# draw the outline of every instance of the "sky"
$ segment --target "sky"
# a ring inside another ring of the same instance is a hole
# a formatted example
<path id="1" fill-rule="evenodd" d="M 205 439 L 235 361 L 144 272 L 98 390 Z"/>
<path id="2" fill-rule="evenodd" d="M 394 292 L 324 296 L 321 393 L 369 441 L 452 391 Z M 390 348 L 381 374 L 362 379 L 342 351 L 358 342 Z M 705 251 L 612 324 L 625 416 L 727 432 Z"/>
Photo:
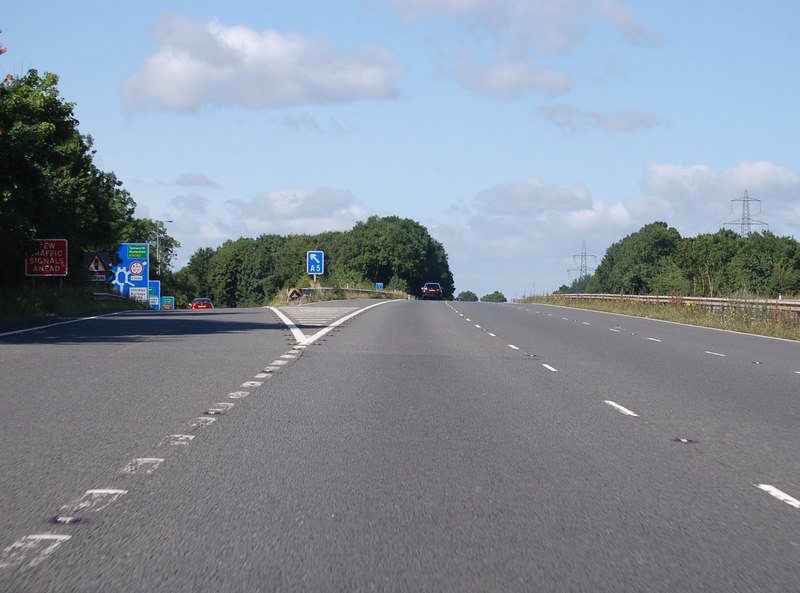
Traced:
<path id="1" fill-rule="evenodd" d="M 136 217 L 167 221 L 167 232 L 181 243 L 173 269 L 181 269 L 198 249 L 264 234 L 309 234 L 348 229 L 371 216 L 397 216 L 418 221 L 445 247 L 457 292 L 469 290 L 480 296 L 499 291 L 509 299 L 551 293 L 600 263 L 608 247 L 652 222 L 663 221 L 686 237 L 740 227 L 746 191 L 753 231 L 767 229 L 779 236 L 800 237 L 800 4 L 794 0 L 313 0 L 211 1 L 0 0 L 0 42 L 9 51 L 0 57 L 0 73 L 20 75 L 31 69 L 58 74 L 61 98 L 74 104 L 80 132 L 94 138 L 95 164 L 103 171 L 114 172 L 137 203 Z"/>

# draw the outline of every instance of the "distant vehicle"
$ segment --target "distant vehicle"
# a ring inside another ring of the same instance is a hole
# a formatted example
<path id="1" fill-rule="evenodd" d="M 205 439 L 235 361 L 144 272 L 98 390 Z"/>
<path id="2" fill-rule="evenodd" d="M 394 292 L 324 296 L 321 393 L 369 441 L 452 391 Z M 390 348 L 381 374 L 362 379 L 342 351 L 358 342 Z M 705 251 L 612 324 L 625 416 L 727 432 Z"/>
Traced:
<path id="1" fill-rule="evenodd" d="M 213 302 L 208 298 L 196 298 L 191 302 L 190 307 L 192 309 L 213 309 L 214 307 Z"/>
<path id="2" fill-rule="evenodd" d="M 442 288 L 440 284 L 435 282 L 427 282 L 422 288 L 422 292 L 421 296 L 422 300 L 432 299 L 437 300 L 442 300 Z"/>

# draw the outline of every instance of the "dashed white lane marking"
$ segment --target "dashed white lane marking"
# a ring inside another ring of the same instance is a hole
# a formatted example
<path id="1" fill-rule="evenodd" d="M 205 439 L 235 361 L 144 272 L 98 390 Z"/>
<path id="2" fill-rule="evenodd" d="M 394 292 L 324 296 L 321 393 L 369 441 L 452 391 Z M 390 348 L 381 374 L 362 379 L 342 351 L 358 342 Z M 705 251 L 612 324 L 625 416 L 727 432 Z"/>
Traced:
<path id="1" fill-rule="evenodd" d="M 785 493 L 771 485 L 767 484 L 757 484 L 756 486 L 760 489 L 768 493 L 777 499 L 795 508 L 800 509 L 800 501 Z"/>
<path id="2" fill-rule="evenodd" d="M 475 327 L 479 329 L 481 329 L 481 326 L 477 324 L 475 324 Z"/>
<path id="3" fill-rule="evenodd" d="M 132 460 L 124 467 L 119 472 L 123 474 L 151 474 L 164 462 L 164 458 L 137 458 Z"/>
<path id="4" fill-rule="evenodd" d="M 256 381 L 245 381 L 241 386 L 245 388 L 252 388 L 259 387 L 264 384 L 262 383 L 264 382 Z"/>
<path id="5" fill-rule="evenodd" d="M 286 365 L 290 362 L 286 360 L 275 360 L 270 363 L 271 367 L 276 367 Z"/>
<path id="6" fill-rule="evenodd" d="M 192 420 L 190 424 L 191 428 L 203 428 L 209 426 L 215 422 L 216 418 L 206 416 L 204 417 L 199 417 Z"/>
<path id="7" fill-rule="evenodd" d="M 236 391 L 228 394 L 229 399 L 242 399 L 248 396 L 250 392 L 244 391 Z"/>
<path id="8" fill-rule="evenodd" d="M 272 377 L 272 376 L 271 372 L 267 371 L 265 372 L 257 373 L 254 377 L 254 379 L 267 379 Z"/>
<path id="9" fill-rule="evenodd" d="M 588 322 L 584 322 L 586 321 L 582 322 L 583 325 L 591 326 L 589 325 L 592 325 Z"/>
<path id="10" fill-rule="evenodd" d="M 719 357 L 725 357 L 726 355 L 724 354 L 711 351 L 705 351 L 705 354 L 707 354 Z"/>
<path id="11" fill-rule="evenodd" d="M 190 444 L 195 437 L 195 435 L 169 435 L 167 441 L 170 446 L 184 446 Z"/>
<path id="12" fill-rule="evenodd" d="M 662 340 L 657 338 L 649 337 L 648 336 L 647 340 L 655 342 L 662 342 Z"/>
<path id="13" fill-rule="evenodd" d="M 604 403 L 616 409 L 620 412 L 626 415 L 634 417 L 638 417 L 638 415 L 630 410 L 610 400 L 604 400 Z"/>
<path id="14" fill-rule="evenodd" d="M 548 364 L 543 364 L 542 366 L 546 369 L 552 372 L 557 372 L 557 369 Z"/>
<path id="15" fill-rule="evenodd" d="M 32 568 L 39 564 L 61 544 L 69 540 L 72 536 L 48 533 L 46 534 L 28 535 L 18 540 L 4 549 L 0 562 L 0 570 L 10 568 Z"/>
<path id="16" fill-rule="evenodd" d="M 127 490 L 113 489 L 92 489 L 85 492 L 80 498 L 65 505 L 60 510 L 75 514 L 79 513 L 98 512 L 106 508 L 122 496 L 127 494 Z"/>
<path id="17" fill-rule="evenodd" d="M 489 332 L 488 331 L 488 335 L 492 337 L 496 337 L 496 334 Z"/>
<path id="18" fill-rule="evenodd" d="M 509 344 L 509 347 L 515 350 L 519 350 L 519 347 L 516 346 L 512 344 Z"/>
<path id="19" fill-rule="evenodd" d="M 615 332 L 617 333 L 621 333 L 621 330 L 614 328 L 610 328 L 609 331 Z"/>

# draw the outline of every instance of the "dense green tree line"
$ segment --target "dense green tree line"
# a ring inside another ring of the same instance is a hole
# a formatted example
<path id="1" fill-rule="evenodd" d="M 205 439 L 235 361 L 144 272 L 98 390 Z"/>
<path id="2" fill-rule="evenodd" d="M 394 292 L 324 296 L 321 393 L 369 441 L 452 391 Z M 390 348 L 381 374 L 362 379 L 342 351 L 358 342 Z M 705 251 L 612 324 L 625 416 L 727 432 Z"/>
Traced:
<path id="1" fill-rule="evenodd" d="M 26 254 L 36 250 L 35 238 L 67 238 L 71 269 L 77 270 L 84 251 L 110 250 L 118 241 L 123 229 L 132 219 L 135 204 L 114 174 L 101 171 L 93 163 L 92 138 L 79 133 L 73 113 L 74 104 L 62 100 L 57 89 L 58 76 L 51 74 L 39 75 L 37 71 L 31 69 L 26 75 L 15 79 L 5 79 L 0 88 L 0 219 L 2 226 L 0 237 L 0 281 L 5 286 L 21 284 L 24 258 Z"/>
<path id="2" fill-rule="evenodd" d="M 748 295 L 776 298 L 780 295 L 800 295 L 800 244 L 792 237 L 779 237 L 768 231 L 742 236 L 729 229 L 722 229 L 713 234 L 702 234 L 695 237 L 682 238 L 677 230 L 662 222 L 653 222 L 610 246 L 594 274 L 578 278 L 569 286 L 562 286 L 558 292 L 578 293 L 651 294 L 675 294 L 714 297 Z"/>
<path id="3" fill-rule="evenodd" d="M 455 286 L 443 245 L 432 238 L 425 227 L 410 219 L 374 216 L 358 223 L 349 231 L 328 232 L 316 235 L 263 235 L 257 238 L 244 238 L 226 242 L 217 249 L 205 248 L 194 252 L 187 265 L 169 278 L 168 288 L 178 293 L 179 305 L 195 296 L 208 296 L 219 306 L 238 307 L 265 305 L 280 292 L 292 287 L 308 287 L 311 280 L 306 271 L 306 252 L 320 250 L 325 252 L 325 274 L 317 277 L 319 285 L 336 287 L 372 287 L 381 282 L 386 289 L 402 291 L 417 295 L 425 281 L 441 282 L 446 297 L 452 298 Z"/>
<path id="4" fill-rule="evenodd" d="M 114 258 L 119 243 L 136 242 L 152 244 L 150 270 L 168 269 L 179 243 L 166 233 L 163 222 L 133 217 L 136 203 L 114 174 L 102 171 L 95 166 L 92 137 L 79 132 L 73 104 L 64 100 L 57 90 L 58 76 L 48 73 L 41 76 L 35 69 L 20 78 L 6 77 L 0 85 L 0 224 L 0 284 L 7 289 L 16 290 L 24 283 L 23 264 L 26 255 L 38 249 L 35 239 L 57 238 L 68 240 L 68 283 L 83 282 L 85 278 L 81 271 L 83 255 L 87 252 L 107 252 Z"/>
<path id="5" fill-rule="evenodd" d="M 323 250 L 326 254 L 326 274 L 318 279 L 327 286 L 372 285 L 380 281 L 386 288 L 417 294 L 425 281 L 439 281 L 450 298 L 455 290 L 444 248 L 417 221 L 395 217 L 373 217 L 357 224 L 349 231 L 284 237 L 272 235 L 228 241 L 216 249 L 198 249 L 184 269 L 174 273 L 170 271 L 178 241 L 168 235 L 162 221 L 134 218 L 135 202 L 113 173 L 104 172 L 95 167 L 91 136 L 80 134 L 73 105 L 59 96 L 57 75 L 30 70 L 24 77 L 7 77 L 0 86 L 0 237 L 0 285 L 11 290 L 24 284 L 23 263 L 27 254 L 37 250 L 36 238 L 67 238 L 70 270 L 67 282 L 82 282 L 81 266 L 84 252 L 107 251 L 114 257 L 119 243 L 134 242 L 151 244 L 151 278 L 161 277 L 163 294 L 174 294 L 183 305 L 195 295 L 211 296 L 220 306 L 245 306 L 266 304 L 280 291 L 291 286 L 308 286 L 309 278 L 304 267 L 307 250 Z"/>

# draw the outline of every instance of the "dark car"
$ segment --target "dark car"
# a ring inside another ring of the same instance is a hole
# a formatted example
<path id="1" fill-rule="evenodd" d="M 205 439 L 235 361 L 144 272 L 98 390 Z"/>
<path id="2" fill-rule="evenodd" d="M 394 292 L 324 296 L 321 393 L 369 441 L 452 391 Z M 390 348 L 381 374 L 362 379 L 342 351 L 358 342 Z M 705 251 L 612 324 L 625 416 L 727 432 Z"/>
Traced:
<path id="1" fill-rule="evenodd" d="M 424 300 L 430 299 L 441 300 L 442 298 L 442 288 L 440 284 L 435 282 L 428 282 L 422 287 L 421 292 L 421 298 Z"/>
<path id="2" fill-rule="evenodd" d="M 213 309 L 214 307 L 213 302 L 208 298 L 196 298 L 191 302 L 190 307 L 192 309 Z"/>

